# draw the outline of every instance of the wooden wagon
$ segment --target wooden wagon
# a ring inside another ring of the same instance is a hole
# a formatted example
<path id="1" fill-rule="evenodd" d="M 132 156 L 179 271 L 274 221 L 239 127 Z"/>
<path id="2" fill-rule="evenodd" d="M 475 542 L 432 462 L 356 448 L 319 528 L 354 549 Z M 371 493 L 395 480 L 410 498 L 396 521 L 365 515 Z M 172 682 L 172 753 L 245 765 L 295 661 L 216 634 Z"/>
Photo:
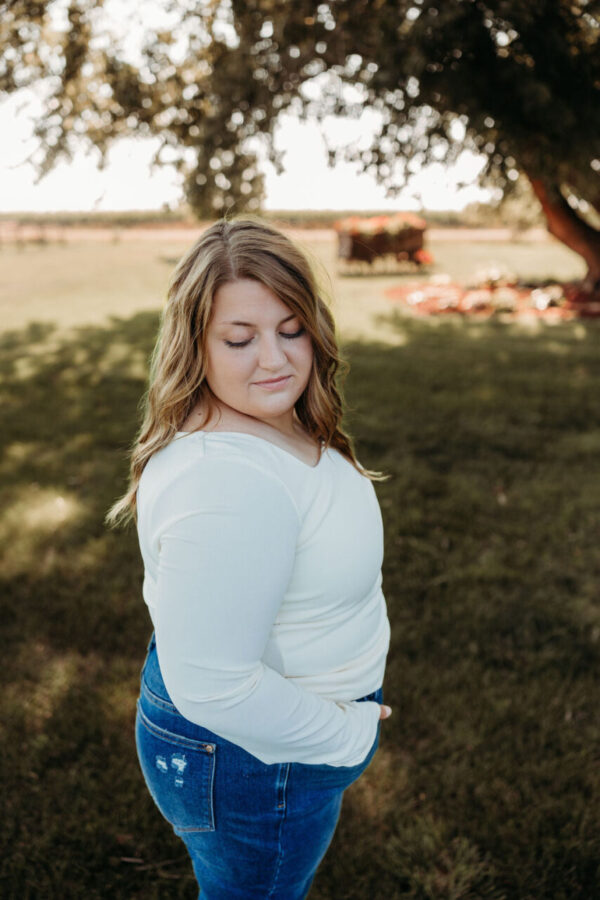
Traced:
<path id="1" fill-rule="evenodd" d="M 335 221 L 334 226 L 338 236 L 338 258 L 347 264 L 358 263 L 367 263 L 371 266 L 377 259 L 392 258 L 395 263 L 407 260 L 419 266 L 432 262 L 432 257 L 424 248 L 424 235 L 426 228 L 426 222 L 418 216 L 409 212 L 390 215 L 363 218 L 355 216 Z"/>

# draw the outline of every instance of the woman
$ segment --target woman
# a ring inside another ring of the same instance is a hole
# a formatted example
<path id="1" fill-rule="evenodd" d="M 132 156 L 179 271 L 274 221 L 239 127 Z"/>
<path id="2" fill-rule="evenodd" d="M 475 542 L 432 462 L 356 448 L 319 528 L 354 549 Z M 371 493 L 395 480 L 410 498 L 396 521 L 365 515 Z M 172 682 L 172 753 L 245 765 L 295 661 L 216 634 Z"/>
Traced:
<path id="1" fill-rule="evenodd" d="M 292 900 L 304 899 L 337 825 L 343 792 L 368 766 L 378 746 L 380 720 L 392 712 L 382 705 L 382 685 L 390 632 L 381 586 L 382 524 L 372 480 L 378 476 L 361 467 L 341 426 L 341 400 L 334 380 L 339 364 L 332 317 L 320 294 L 308 260 L 286 236 L 253 217 L 213 223 L 180 261 L 173 276 L 153 358 L 145 417 L 132 457 L 130 490 L 108 513 L 111 524 L 126 515 L 135 517 L 145 571 L 143 590 L 154 628 L 143 670 L 136 722 L 136 743 L 142 771 L 153 799 L 188 848 L 203 900 L 266 898 Z"/>

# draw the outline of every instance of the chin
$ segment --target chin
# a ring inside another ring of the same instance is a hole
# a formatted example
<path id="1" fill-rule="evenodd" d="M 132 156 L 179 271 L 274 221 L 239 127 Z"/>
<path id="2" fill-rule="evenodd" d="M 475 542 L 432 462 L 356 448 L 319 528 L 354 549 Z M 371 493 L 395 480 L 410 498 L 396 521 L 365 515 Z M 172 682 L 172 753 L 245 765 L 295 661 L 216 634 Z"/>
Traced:
<path id="1" fill-rule="evenodd" d="M 296 403 L 289 403 L 266 404 L 254 408 L 249 414 L 257 418 L 261 418 L 278 417 L 293 412 Z"/>

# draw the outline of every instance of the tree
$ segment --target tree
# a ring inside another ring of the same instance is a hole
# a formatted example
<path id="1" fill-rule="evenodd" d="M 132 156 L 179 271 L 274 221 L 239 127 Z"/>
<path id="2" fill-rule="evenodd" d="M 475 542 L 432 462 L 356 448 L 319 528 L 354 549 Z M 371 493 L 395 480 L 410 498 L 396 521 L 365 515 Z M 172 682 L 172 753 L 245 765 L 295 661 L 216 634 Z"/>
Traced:
<path id="1" fill-rule="evenodd" d="M 600 11 L 600 0 L 346 0 L 194 0 L 184 0 L 167 7 L 178 17 L 174 28 L 146 32 L 138 64 L 123 57 L 108 36 L 96 33 L 101 1 L 70 0 L 67 29 L 59 30 L 49 19 L 54 0 L 15 0 L 1 4 L 0 92 L 39 82 L 48 85 L 47 114 L 35 127 L 44 149 L 38 169 L 43 176 L 62 155 L 70 156 L 74 139 L 90 141 L 104 156 L 113 139 L 126 135 L 159 135 L 162 142 L 155 161 L 160 165 L 165 147 L 185 178 L 185 197 L 198 214 L 211 216 L 229 207 L 259 209 L 263 185 L 251 139 L 264 138 L 272 163 L 283 168 L 271 140 L 279 114 L 287 109 L 320 120 L 331 113 L 358 116 L 367 104 L 380 112 L 382 125 L 370 147 L 328 148 L 331 165 L 342 157 L 373 173 L 395 196 L 412 173 L 431 160 L 452 163 L 466 147 L 486 156 L 479 183 L 510 193 L 520 176 L 527 177 L 544 210 L 550 232 L 582 256 L 588 265 L 587 286 L 600 289 Z"/>

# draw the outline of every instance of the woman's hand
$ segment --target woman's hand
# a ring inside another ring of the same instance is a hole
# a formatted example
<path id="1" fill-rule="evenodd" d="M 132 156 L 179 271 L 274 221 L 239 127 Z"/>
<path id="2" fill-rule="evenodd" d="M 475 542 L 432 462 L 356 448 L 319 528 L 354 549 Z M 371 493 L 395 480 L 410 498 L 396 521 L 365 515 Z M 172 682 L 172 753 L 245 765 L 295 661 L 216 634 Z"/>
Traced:
<path id="1" fill-rule="evenodd" d="M 388 718 L 391 714 L 392 713 L 392 709 L 388 706 L 384 705 L 380 705 L 380 720 Z"/>

